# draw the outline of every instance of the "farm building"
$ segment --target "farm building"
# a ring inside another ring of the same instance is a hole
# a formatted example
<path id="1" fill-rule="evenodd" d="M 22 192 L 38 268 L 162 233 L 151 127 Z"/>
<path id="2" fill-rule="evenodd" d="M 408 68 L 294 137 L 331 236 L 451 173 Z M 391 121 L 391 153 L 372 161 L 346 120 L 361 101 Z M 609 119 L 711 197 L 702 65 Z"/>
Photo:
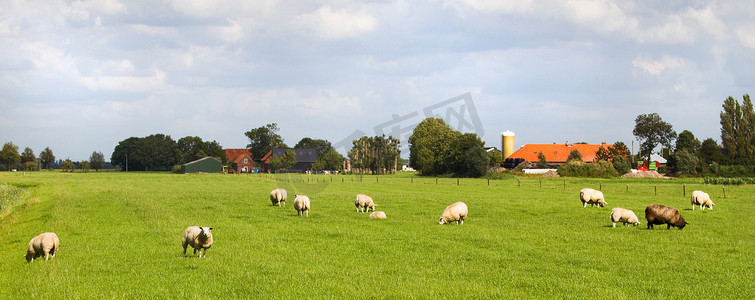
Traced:
<path id="1" fill-rule="evenodd" d="M 228 164 L 231 166 L 232 172 L 239 173 L 253 173 L 255 170 L 255 164 L 252 158 L 252 154 L 250 150 L 245 148 L 241 149 L 224 149 L 226 156 L 228 160 Z"/>
<path id="2" fill-rule="evenodd" d="M 213 157 L 206 157 L 181 165 L 181 172 L 185 174 L 188 173 L 220 173 L 222 170 L 221 162 L 217 159 Z"/>
<path id="3" fill-rule="evenodd" d="M 294 167 L 287 171 L 298 172 L 302 172 L 311 171 L 313 163 L 317 160 L 318 156 L 317 149 L 313 148 L 273 148 L 262 158 L 260 162 L 261 168 L 261 172 L 269 172 L 269 162 L 272 155 L 275 155 L 281 158 L 287 150 L 293 150 L 296 154 L 296 163 Z"/>
<path id="4" fill-rule="evenodd" d="M 512 159 L 512 160 L 536 162 L 539 161 L 538 153 L 542 152 L 543 153 L 548 164 L 557 165 L 565 163 L 571 151 L 576 150 L 582 155 L 582 161 L 591 162 L 596 160 L 596 152 L 601 148 L 610 146 L 605 143 L 599 144 L 575 144 L 566 142 L 565 144 L 530 144 L 524 145 L 508 157 L 507 160 Z"/>

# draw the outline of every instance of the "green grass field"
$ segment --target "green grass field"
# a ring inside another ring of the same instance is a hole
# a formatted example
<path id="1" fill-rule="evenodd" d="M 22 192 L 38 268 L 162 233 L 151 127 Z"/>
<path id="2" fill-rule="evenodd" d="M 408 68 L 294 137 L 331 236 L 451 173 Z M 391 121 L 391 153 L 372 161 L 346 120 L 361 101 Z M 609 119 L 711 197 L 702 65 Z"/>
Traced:
<path id="1" fill-rule="evenodd" d="M 755 196 L 755 185 L 724 186 L 706 185 L 700 180 L 627 180 L 510 178 L 495 180 L 442 178 L 425 178 L 410 176 L 296 176 L 178 175 L 163 173 L 64 173 L 54 172 L 12 173 L 0 173 L 0 183 L 24 187 L 29 199 L 2 220 L 0 235 L 0 275 L 6 283 L 0 291 L 1 299 L 53 298 L 512 298 L 675 299 L 696 298 L 752 299 L 755 295 Z M 652 202 L 676 207 L 690 224 L 683 230 L 645 229 L 644 207 Z M 193 225 L 212 226 L 215 241 L 206 258 L 183 257 L 180 243 L 184 228 Z M 62 242 L 55 260 L 28 263 L 23 259 L 29 239 L 42 232 L 55 231 Z M 438 225 L 437 221 L 445 206 L 460 200 L 469 206 L 469 218 L 463 225 Z M 365 213 L 356 213 L 353 200 L 356 193 L 370 194 L 389 219 L 370 220 Z M 638 227 L 612 227 L 608 216 L 612 207 L 633 209 L 643 223 Z M 583 208 L 577 196 L 581 187 L 601 188 L 609 205 L 604 208 Z M 708 191 L 716 204 L 714 211 L 692 211 L 688 196 L 694 188 Z M 292 205 L 295 193 L 308 195 L 313 202 L 309 217 L 298 217 Z M 277 187 L 287 188 L 290 202 L 283 208 L 271 205 L 268 192 Z"/>

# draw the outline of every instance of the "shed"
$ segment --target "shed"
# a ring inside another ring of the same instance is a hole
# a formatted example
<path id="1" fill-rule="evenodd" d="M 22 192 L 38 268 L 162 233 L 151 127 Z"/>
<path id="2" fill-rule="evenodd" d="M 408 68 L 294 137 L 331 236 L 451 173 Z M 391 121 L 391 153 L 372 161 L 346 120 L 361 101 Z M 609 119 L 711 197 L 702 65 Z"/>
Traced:
<path id="1" fill-rule="evenodd" d="M 222 170 L 221 162 L 217 159 L 213 157 L 205 157 L 182 165 L 181 168 L 182 173 L 186 174 L 187 173 L 220 173 Z"/>

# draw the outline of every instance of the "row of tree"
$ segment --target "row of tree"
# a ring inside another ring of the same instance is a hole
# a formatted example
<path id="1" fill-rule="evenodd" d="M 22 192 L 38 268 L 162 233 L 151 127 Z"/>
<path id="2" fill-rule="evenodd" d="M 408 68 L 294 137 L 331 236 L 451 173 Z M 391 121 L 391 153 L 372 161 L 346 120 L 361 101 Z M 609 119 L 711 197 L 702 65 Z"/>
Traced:
<path id="1" fill-rule="evenodd" d="M 35 156 L 34 151 L 29 147 L 25 147 L 22 153 L 18 153 L 19 147 L 11 142 L 6 142 L 0 151 L 0 163 L 5 166 L 5 170 L 17 169 L 22 168 L 27 171 L 34 171 L 42 169 L 51 169 L 56 164 L 55 160 L 55 156 L 50 148 L 46 147 L 40 154 L 38 158 Z M 91 155 L 89 160 L 75 163 L 68 158 L 60 164 L 64 171 L 73 171 L 77 164 L 85 171 L 92 169 L 98 171 L 104 167 L 106 163 L 102 152 L 94 151 Z"/>
<path id="2" fill-rule="evenodd" d="M 169 135 L 159 134 L 154 134 L 143 138 L 135 137 L 131 137 L 119 142 L 115 148 L 110 158 L 112 164 L 120 166 L 123 171 L 143 171 L 170 170 L 174 165 L 187 163 L 195 160 L 209 156 L 214 157 L 224 163 L 226 159 L 225 152 L 221 146 L 215 141 L 204 141 L 198 137 L 187 136 L 175 141 Z"/>

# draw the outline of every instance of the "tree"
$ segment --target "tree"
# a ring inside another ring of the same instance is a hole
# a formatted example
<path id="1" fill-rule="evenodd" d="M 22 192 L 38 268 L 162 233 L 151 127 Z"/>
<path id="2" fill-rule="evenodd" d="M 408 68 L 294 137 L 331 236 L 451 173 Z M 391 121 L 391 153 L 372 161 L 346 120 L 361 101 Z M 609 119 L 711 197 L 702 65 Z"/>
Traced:
<path id="1" fill-rule="evenodd" d="M 697 173 L 697 171 L 699 164 L 699 160 L 696 154 L 689 149 L 685 148 L 684 149 L 677 151 L 675 155 L 676 163 L 676 170 L 677 170 L 685 174 L 693 174 Z"/>
<path id="2" fill-rule="evenodd" d="M 44 169 L 49 169 L 55 161 L 55 157 L 52 151 L 49 147 L 46 147 L 40 154 L 41 167 Z"/>
<path id="3" fill-rule="evenodd" d="M 352 163 L 352 171 L 358 173 L 363 173 L 369 171 L 373 174 L 395 173 L 399 166 L 400 157 L 399 140 L 390 136 L 386 137 L 382 136 L 369 137 L 365 136 L 357 140 L 352 141 L 353 146 L 348 155 Z"/>
<path id="4" fill-rule="evenodd" d="M 501 164 L 503 159 L 501 151 L 496 149 L 492 150 L 488 152 L 489 159 L 489 163 L 488 167 L 491 168 L 500 167 Z"/>
<path id="5" fill-rule="evenodd" d="M 61 167 L 63 170 L 63 172 L 74 172 L 75 166 L 75 164 L 69 159 L 71 158 L 67 158 L 66 160 L 62 162 Z"/>
<path id="6" fill-rule="evenodd" d="M 104 155 L 100 152 L 94 151 L 90 156 L 90 160 L 91 168 L 96 170 L 97 172 L 104 167 L 105 162 L 104 157 Z"/>
<path id="7" fill-rule="evenodd" d="M 293 168 L 296 164 L 297 163 L 296 154 L 294 150 L 290 149 L 285 151 L 280 160 L 281 162 L 281 168 L 289 170 Z"/>
<path id="8" fill-rule="evenodd" d="M 456 176 L 473 177 L 479 177 L 487 173 L 489 158 L 484 149 L 484 143 L 476 134 L 470 133 L 456 135 L 455 139 L 450 144 L 450 151 L 446 159 L 450 164 L 450 171 L 456 174 Z"/>
<path id="9" fill-rule="evenodd" d="M 36 161 L 36 157 L 32 149 L 28 147 L 27 146 L 21 154 L 20 159 L 22 164 L 26 164 L 28 162 L 34 162 Z"/>
<path id="10" fill-rule="evenodd" d="M 342 155 L 338 153 L 335 149 L 331 147 L 327 152 L 322 155 L 318 155 L 318 159 L 313 163 L 312 168 L 314 170 L 324 170 L 341 171 L 343 168 L 343 163 L 345 159 Z"/>
<path id="11" fill-rule="evenodd" d="M 24 163 L 24 167 L 25 171 L 33 171 L 37 169 L 37 163 L 34 161 L 31 161 Z"/>
<path id="12" fill-rule="evenodd" d="M 18 152 L 18 147 L 11 142 L 8 142 L 3 145 L 2 150 L 0 150 L 0 161 L 4 162 L 7 166 L 7 170 L 10 170 L 13 164 L 14 164 L 20 160 L 20 156 Z"/>
<path id="13" fill-rule="evenodd" d="M 631 168 L 631 164 L 629 160 L 626 156 L 619 155 L 615 155 L 612 160 L 612 164 L 614 168 L 618 173 L 618 175 L 623 175 L 630 172 Z"/>
<path id="14" fill-rule="evenodd" d="M 143 169 L 143 167 L 137 158 L 142 155 L 141 144 L 141 138 L 131 137 L 119 142 L 119 143 L 115 148 L 111 156 L 110 160 L 112 164 L 120 166 L 120 169 L 124 171 L 133 171 L 139 169 Z"/>
<path id="15" fill-rule="evenodd" d="M 656 148 L 658 144 L 669 145 L 675 140 L 676 134 L 671 125 L 662 120 L 660 116 L 656 113 L 649 114 L 640 114 L 635 120 L 636 124 L 632 134 L 641 142 L 641 148 L 644 148 L 646 152 L 647 161 L 650 161 L 650 157 L 652 150 Z"/>
<path id="16" fill-rule="evenodd" d="M 79 163 L 81 168 L 83 171 L 84 172 L 88 172 L 90 169 L 90 163 L 87 161 L 82 161 Z"/>
<path id="17" fill-rule="evenodd" d="M 272 148 L 277 147 L 283 148 L 287 147 L 284 143 L 282 137 L 277 133 L 279 129 L 276 122 L 261 127 L 250 130 L 245 133 L 250 142 L 247 146 L 250 150 L 252 152 L 253 158 L 261 158 L 269 152 Z"/>
<path id="18" fill-rule="evenodd" d="M 269 168 L 272 173 L 276 173 L 278 171 L 277 170 L 281 169 L 282 164 L 281 161 L 280 157 L 276 156 L 278 155 L 273 154 L 270 158 L 268 164 Z"/>
<path id="19" fill-rule="evenodd" d="M 755 113 L 749 95 L 743 95 L 744 101 L 742 105 L 732 97 L 728 97 L 724 102 L 722 106 L 724 110 L 720 113 L 721 135 L 724 152 L 729 159 L 733 161 L 742 161 L 747 162 L 755 159 Z"/>
<path id="20" fill-rule="evenodd" d="M 539 152 L 538 153 L 538 162 L 536 165 L 537 168 L 546 168 L 547 166 L 547 161 L 545 156 L 543 152 L 541 151 Z"/>
<path id="21" fill-rule="evenodd" d="M 179 156 L 179 165 L 209 156 L 216 158 L 222 162 L 226 162 L 227 160 L 225 152 L 218 142 L 214 141 L 204 141 L 199 137 L 186 136 L 178 140 L 177 144 Z"/>
<path id="22" fill-rule="evenodd" d="M 700 157 L 703 162 L 707 165 L 713 163 L 720 163 L 724 158 L 722 150 L 716 142 L 711 138 L 706 138 L 702 143 L 700 150 Z"/>
<path id="23" fill-rule="evenodd" d="M 409 163 L 411 167 L 419 171 L 419 175 L 434 175 L 447 173 L 449 169 L 447 161 L 445 160 L 446 154 L 450 152 L 450 141 L 454 140 L 455 136 L 459 134 L 450 128 L 443 119 L 437 118 L 426 118 L 415 127 L 411 136 L 409 137 L 410 149 Z"/>
<path id="24" fill-rule="evenodd" d="M 320 139 L 314 139 L 307 137 L 305 137 L 298 142 L 293 148 L 312 148 L 317 149 L 318 157 L 319 157 L 327 153 L 331 149 L 333 148 L 331 143 L 329 141 Z"/>
<path id="25" fill-rule="evenodd" d="M 578 150 L 574 149 L 572 150 L 571 150 L 567 158 L 567 162 L 574 160 L 581 161 L 583 160 L 583 156 L 582 155 Z"/>
<path id="26" fill-rule="evenodd" d="M 693 133 L 688 130 L 684 130 L 678 135 L 675 148 L 677 152 L 683 150 L 687 150 L 691 153 L 697 155 L 700 149 L 701 145 L 700 141 L 696 138 Z"/>

